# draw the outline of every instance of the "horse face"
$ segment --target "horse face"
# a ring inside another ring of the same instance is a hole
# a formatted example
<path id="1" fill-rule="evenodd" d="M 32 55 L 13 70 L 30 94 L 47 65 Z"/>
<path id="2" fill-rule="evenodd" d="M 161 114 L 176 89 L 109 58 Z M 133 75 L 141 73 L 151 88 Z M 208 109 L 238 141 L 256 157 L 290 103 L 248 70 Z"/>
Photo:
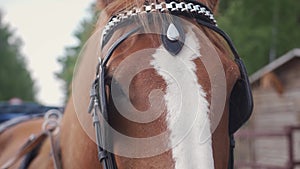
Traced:
<path id="1" fill-rule="evenodd" d="M 115 49 L 107 65 L 107 92 L 109 119 L 109 125 L 117 134 L 113 135 L 112 147 L 111 151 L 115 153 L 118 166 L 140 167 L 147 168 L 155 166 L 155 168 L 220 168 L 227 166 L 229 149 L 228 114 L 230 93 L 239 75 L 238 67 L 229 56 L 229 53 L 221 38 L 208 30 L 184 21 L 184 45 L 179 53 L 174 56 L 162 44 L 161 36 L 156 33 L 146 33 L 135 34 L 124 41 Z M 102 52 L 104 53 L 125 33 L 138 25 L 130 25 L 116 31 L 104 46 Z M 154 25 L 146 25 L 149 30 L 157 30 L 160 26 Z M 91 127 L 87 127 L 86 131 L 92 131 Z M 84 73 L 85 78 L 88 73 Z M 199 167 L 199 163 L 204 164 Z M 122 136 L 128 136 L 128 139 Z"/>
<path id="2" fill-rule="evenodd" d="M 225 48 L 220 47 L 219 42 L 213 33 L 204 30 L 187 22 L 183 21 L 185 36 L 184 46 L 176 56 L 169 53 L 161 43 L 161 36 L 152 34 L 138 34 L 128 39 L 117 48 L 108 63 L 108 73 L 111 80 L 110 96 L 109 103 L 113 103 L 109 108 L 111 125 L 119 132 L 130 137 L 146 139 L 157 144 L 135 144 L 135 151 L 141 152 L 134 155 L 135 160 L 117 156 L 117 163 L 126 166 L 141 166 L 146 167 L 150 163 L 157 168 L 167 168 L 171 166 L 178 168 L 185 166 L 189 168 L 199 168 L 201 162 L 203 168 L 220 168 L 227 164 L 229 147 L 228 138 L 228 101 L 232 87 L 239 75 L 238 67 L 228 55 Z M 114 147 L 116 151 L 125 150 L 123 140 L 116 140 Z M 159 141 L 151 138 L 162 134 L 166 134 Z M 115 95 L 113 90 L 118 90 Z M 125 151 L 130 152 L 130 148 Z"/>

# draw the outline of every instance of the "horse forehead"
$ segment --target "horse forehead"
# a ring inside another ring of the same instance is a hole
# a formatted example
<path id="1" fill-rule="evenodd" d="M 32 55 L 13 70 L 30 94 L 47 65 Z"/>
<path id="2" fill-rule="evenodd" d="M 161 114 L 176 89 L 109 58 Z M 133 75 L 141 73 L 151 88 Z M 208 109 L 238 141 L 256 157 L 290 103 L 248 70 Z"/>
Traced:
<path id="1" fill-rule="evenodd" d="M 182 63 L 180 67 L 177 67 L 179 73 L 182 68 L 184 68 L 185 64 L 179 55 L 190 57 L 195 63 L 193 70 L 197 72 L 197 76 L 203 84 L 205 90 L 209 90 L 210 84 L 209 78 L 207 75 L 207 67 L 212 66 L 219 66 L 219 70 L 224 67 L 225 71 L 230 70 L 233 72 L 239 72 L 234 63 L 218 50 L 216 48 L 202 30 L 188 27 L 186 30 L 186 36 L 188 36 L 184 43 L 185 51 L 181 51 L 178 56 L 166 57 L 161 54 L 160 59 L 166 60 L 166 63 L 170 63 L 169 67 L 174 67 L 173 62 L 177 61 L 181 61 Z M 151 60 L 153 60 L 153 54 L 158 50 L 161 52 L 167 52 L 163 47 L 160 41 L 159 35 L 147 34 L 139 34 L 129 39 L 120 45 L 120 47 L 116 49 L 112 58 L 109 62 L 109 73 L 112 77 L 114 72 L 120 65 L 125 59 L 129 66 L 127 70 L 132 69 L 138 69 L 139 64 L 140 64 L 139 60 L 148 60 L 144 63 L 150 64 Z M 130 59 L 134 55 L 140 55 L 134 58 L 136 59 Z M 215 64 L 215 62 L 221 62 L 222 65 Z M 211 70 L 209 73 L 215 74 Z M 209 61 L 209 65 L 204 65 L 208 63 Z M 232 67 L 229 70 L 228 67 Z M 131 60 L 131 62 L 127 61 Z"/>

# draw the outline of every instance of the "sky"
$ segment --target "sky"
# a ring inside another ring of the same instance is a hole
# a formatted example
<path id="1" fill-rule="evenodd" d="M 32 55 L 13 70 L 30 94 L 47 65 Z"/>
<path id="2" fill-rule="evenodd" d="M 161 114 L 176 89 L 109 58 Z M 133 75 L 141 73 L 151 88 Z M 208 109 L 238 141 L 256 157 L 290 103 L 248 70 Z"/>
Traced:
<path id="1" fill-rule="evenodd" d="M 23 45 L 20 52 L 24 55 L 27 62 L 27 66 L 35 82 L 37 90 L 38 91 L 36 97 L 39 103 L 49 106 L 63 106 L 64 93 L 62 89 L 63 85 L 61 81 L 55 77 L 55 72 L 58 72 L 62 68 L 56 60 L 61 56 L 63 56 L 65 47 L 76 45 L 78 42 L 73 35 L 75 31 L 79 28 L 79 24 L 84 18 L 88 18 L 88 10 L 91 4 L 95 0 L 0 0 L 0 10 L 2 14 L 4 22 L 9 24 L 14 31 L 16 36 L 22 39 Z"/>

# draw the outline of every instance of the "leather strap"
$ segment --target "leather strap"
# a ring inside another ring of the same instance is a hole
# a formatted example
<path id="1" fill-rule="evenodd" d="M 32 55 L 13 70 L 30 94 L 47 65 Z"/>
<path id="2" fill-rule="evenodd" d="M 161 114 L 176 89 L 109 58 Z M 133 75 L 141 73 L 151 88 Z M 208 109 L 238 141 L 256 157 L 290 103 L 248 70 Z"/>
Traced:
<path id="1" fill-rule="evenodd" d="M 200 25 L 204 26 L 214 31 L 220 35 L 222 36 L 229 46 L 235 58 L 235 60 L 241 60 L 241 59 L 237 51 L 232 42 L 231 38 L 222 30 L 216 26 L 212 24 L 202 20 L 203 19 L 197 19 L 196 17 L 196 22 Z"/>
<path id="2" fill-rule="evenodd" d="M 53 162 L 54 166 L 55 169 L 62 169 L 62 167 L 61 163 L 59 159 L 59 150 L 56 148 L 54 140 L 54 135 L 59 131 L 57 119 L 51 119 L 46 119 L 43 124 L 43 128 L 42 132 L 37 135 L 38 136 L 31 135 L 28 139 L 14 156 L 12 157 L 5 163 L 1 166 L 1 169 L 7 169 L 11 167 L 15 164 L 23 157 L 28 154 L 29 154 L 37 148 L 41 146 L 48 137 L 49 137 L 50 141 L 50 148 Z"/>
<path id="3" fill-rule="evenodd" d="M 137 32 L 141 28 L 140 26 L 135 28 L 127 33 L 123 35 L 115 42 L 113 44 L 108 50 L 104 58 L 99 60 L 99 64 L 98 62 L 97 69 L 96 78 L 93 83 L 90 92 L 90 104 L 88 110 L 89 113 L 91 113 L 93 120 L 93 124 L 95 131 L 98 153 L 98 159 L 102 165 L 103 169 L 117 169 L 117 166 L 114 157 L 112 153 L 106 151 L 104 148 L 106 146 L 109 135 L 100 121 L 98 115 L 99 111 L 103 116 L 104 120 L 108 121 L 108 117 L 107 106 L 105 86 L 106 85 L 105 80 L 106 69 L 107 63 L 115 50 L 120 44 L 133 34 Z M 103 48 L 105 44 L 102 44 Z"/>
<path id="4" fill-rule="evenodd" d="M 13 166 L 18 160 L 31 151 L 37 146 L 45 141 L 45 140 L 48 136 L 47 132 L 42 132 L 36 137 L 29 137 L 29 138 L 16 154 L 5 163 L 1 166 L 1 169 L 7 169 Z"/>
<path id="5" fill-rule="evenodd" d="M 228 165 L 228 169 L 234 169 L 234 154 L 235 142 L 233 134 L 229 136 L 231 137 L 230 138 L 229 142 L 230 141 L 229 156 Z"/>
<path id="6" fill-rule="evenodd" d="M 51 131 L 47 131 L 47 134 L 50 140 L 51 151 L 52 159 L 54 166 L 55 169 L 62 169 L 62 167 L 59 155 L 60 153 L 58 148 L 56 147 L 53 133 Z"/>
<path id="7" fill-rule="evenodd" d="M 54 141 L 54 137 L 52 131 L 49 130 L 41 132 L 37 137 L 30 136 L 29 138 L 16 154 L 12 157 L 5 163 L 1 166 L 1 169 L 8 169 L 18 162 L 18 160 L 19 160 L 27 154 L 34 150 L 37 147 L 45 141 L 48 136 L 50 138 L 50 142 L 52 158 L 54 166 L 55 169 L 60 169 L 62 168 L 61 165 L 59 158 L 59 153 L 55 147 Z"/>
<path id="8" fill-rule="evenodd" d="M 19 169 L 28 169 L 31 163 L 37 156 L 43 144 L 44 143 L 41 143 L 37 145 L 33 150 L 26 154 L 21 163 L 19 167 Z"/>

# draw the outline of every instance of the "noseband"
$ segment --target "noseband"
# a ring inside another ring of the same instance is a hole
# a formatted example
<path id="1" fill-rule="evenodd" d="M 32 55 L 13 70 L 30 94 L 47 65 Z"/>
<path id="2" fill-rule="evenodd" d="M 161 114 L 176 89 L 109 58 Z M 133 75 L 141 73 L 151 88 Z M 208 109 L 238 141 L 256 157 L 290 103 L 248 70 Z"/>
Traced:
<path id="1" fill-rule="evenodd" d="M 253 105 L 251 89 L 249 84 L 248 77 L 245 67 L 234 46 L 230 39 L 217 25 L 212 12 L 204 5 L 193 0 L 185 0 L 184 2 L 168 1 L 156 4 L 144 5 L 140 8 L 134 8 L 128 11 L 124 11 L 112 17 L 102 32 L 102 48 L 105 46 L 112 36 L 115 31 L 120 28 L 131 19 L 140 15 L 141 14 L 149 14 L 157 12 L 165 13 L 169 13 L 176 16 L 186 16 L 195 20 L 200 25 L 208 28 L 214 31 L 223 37 L 229 46 L 234 56 L 234 59 L 239 68 L 241 76 L 236 83 L 231 94 L 230 100 L 229 125 L 230 149 L 229 169 L 233 169 L 233 154 L 234 142 L 233 135 L 249 118 L 251 114 Z M 138 26 L 123 35 L 111 45 L 106 54 L 101 60 L 99 57 L 99 64 L 98 62 L 96 77 L 92 85 L 90 92 L 90 100 L 89 113 L 91 113 L 95 130 L 98 153 L 98 158 L 104 169 L 117 169 L 117 167 L 114 156 L 112 153 L 106 151 L 103 147 L 106 147 L 109 134 L 102 123 L 98 116 L 99 111 L 107 122 L 108 120 L 107 101 L 105 76 L 107 73 L 107 64 L 115 49 L 124 41 L 132 35 L 142 29 L 142 26 Z M 180 51 L 184 41 L 184 36 L 180 24 L 172 23 L 168 23 L 166 34 L 161 36 L 162 42 L 167 50 L 173 55 L 175 55 Z"/>

